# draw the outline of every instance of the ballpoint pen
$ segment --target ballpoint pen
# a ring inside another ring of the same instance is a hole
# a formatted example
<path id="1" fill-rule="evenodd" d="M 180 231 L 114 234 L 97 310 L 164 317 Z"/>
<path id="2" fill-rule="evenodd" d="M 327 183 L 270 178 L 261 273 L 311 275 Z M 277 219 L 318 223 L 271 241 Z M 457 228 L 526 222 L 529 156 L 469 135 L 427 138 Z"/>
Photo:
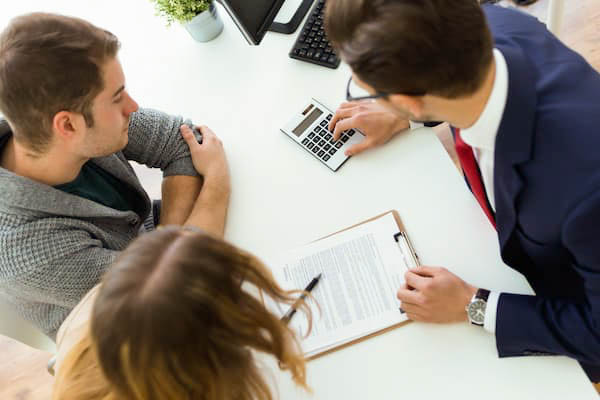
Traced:
<path id="1" fill-rule="evenodd" d="M 299 299 L 294 302 L 290 308 L 281 319 L 284 323 L 289 323 L 289 322 L 296 312 L 298 306 L 300 302 L 306 298 L 307 294 L 311 292 L 317 284 L 322 276 L 322 273 L 318 273 L 320 274 L 315 277 L 311 281 L 304 290 Z"/>

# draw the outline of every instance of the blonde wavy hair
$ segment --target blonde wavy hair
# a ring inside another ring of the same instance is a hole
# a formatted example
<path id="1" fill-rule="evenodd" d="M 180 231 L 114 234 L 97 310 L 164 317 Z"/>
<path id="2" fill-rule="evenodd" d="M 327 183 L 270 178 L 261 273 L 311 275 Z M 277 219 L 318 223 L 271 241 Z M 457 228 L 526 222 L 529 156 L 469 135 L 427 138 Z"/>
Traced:
<path id="1" fill-rule="evenodd" d="M 283 291 L 274 280 L 269 270 L 255 257 L 225 242 L 200 233 L 174 228 L 166 228 L 141 236 L 123 252 L 105 276 L 94 304 L 88 331 L 67 355 L 58 373 L 52 399 L 152 400 L 157 399 L 247 400 L 256 399 L 274 399 L 271 391 L 256 362 L 253 352 L 261 352 L 275 357 L 281 369 L 289 371 L 296 383 L 307 390 L 305 361 L 293 331 L 265 307 L 260 298 L 248 291 L 248 284 L 277 301 L 291 305 L 297 299 L 296 292 Z M 309 308 L 303 303 L 301 308 L 311 317 Z"/>

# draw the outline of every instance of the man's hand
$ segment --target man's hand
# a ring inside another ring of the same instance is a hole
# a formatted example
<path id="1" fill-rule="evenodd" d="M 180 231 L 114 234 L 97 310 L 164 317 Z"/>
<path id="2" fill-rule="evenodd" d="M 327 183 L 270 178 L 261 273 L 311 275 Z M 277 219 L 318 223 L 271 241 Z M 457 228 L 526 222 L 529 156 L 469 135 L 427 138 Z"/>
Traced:
<path id="1" fill-rule="evenodd" d="M 185 225 L 195 226 L 216 237 L 223 238 L 231 188 L 230 181 L 229 169 L 222 143 L 212 131 L 206 126 L 197 127 L 203 135 L 202 143 L 198 143 L 191 129 L 187 125 L 180 128 L 183 137 L 190 149 L 192 161 L 197 172 L 203 176 L 203 185 L 190 215 L 185 222 Z"/>
<path id="2" fill-rule="evenodd" d="M 216 181 L 225 188 L 229 189 L 230 183 L 229 168 L 221 140 L 208 127 L 204 126 L 195 127 L 202 133 L 202 143 L 198 143 L 191 129 L 186 125 L 182 125 L 180 130 L 184 139 L 189 147 L 192 160 L 194 167 L 198 173 L 204 177 L 205 182 L 208 180 Z"/>
<path id="3" fill-rule="evenodd" d="M 425 322 L 446 323 L 463 321 L 467 320 L 467 314 L 465 308 L 477 291 L 476 287 L 468 284 L 445 268 L 421 266 L 407 271 L 405 277 L 406 284 L 398 290 L 397 296 L 401 303 L 401 307 L 407 314 L 410 319 Z"/>
<path id="4" fill-rule="evenodd" d="M 342 103 L 331 120 L 328 128 L 333 131 L 334 140 L 338 140 L 342 132 L 353 128 L 357 128 L 366 135 L 366 138 L 360 143 L 354 145 L 347 150 L 345 154 L 349 156 L 357 154 L 367 149 L 381 145 L 390 140 L 393 136 L 399 132 L 409 128 L 409 121 L 385 107 L 374 101 L 359 101 Z"/>

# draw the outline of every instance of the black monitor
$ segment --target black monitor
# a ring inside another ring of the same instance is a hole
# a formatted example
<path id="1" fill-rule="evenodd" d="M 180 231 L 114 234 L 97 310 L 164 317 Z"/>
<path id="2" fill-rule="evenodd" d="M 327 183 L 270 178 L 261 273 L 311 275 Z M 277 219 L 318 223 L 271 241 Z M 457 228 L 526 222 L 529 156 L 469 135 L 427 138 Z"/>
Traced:
<path id="1" fill-rule="evenodd" d="M 273 21 L 285 1 L 286 0 L 217 0 L 222 4 L 250 45 L 259 45 L 268 30 L 283 33 L 293 33 L 298 27 L 314 0 L 303 0 L 297 11 L 288 23 L 278 23 Z"/>

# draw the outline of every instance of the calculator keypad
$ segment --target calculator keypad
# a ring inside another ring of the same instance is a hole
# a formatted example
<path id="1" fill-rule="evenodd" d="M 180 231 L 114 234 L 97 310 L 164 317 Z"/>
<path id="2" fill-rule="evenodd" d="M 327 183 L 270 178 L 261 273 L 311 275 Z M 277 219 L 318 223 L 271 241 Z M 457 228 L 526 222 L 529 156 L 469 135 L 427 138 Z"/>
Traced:
<path id="1" fill-rule="evenodd" d="M 324 117 L 320 123 L 301 141 L 302 145 L 312 152 L 317 157 L 326 162 L 355 134 L 355 130 L 351 129 L 343 132 L 339 139 L 336 141 L 333 140 L 333 132 L 328 130 L 328 124 L 334 115 L 330 113 Z"/>

